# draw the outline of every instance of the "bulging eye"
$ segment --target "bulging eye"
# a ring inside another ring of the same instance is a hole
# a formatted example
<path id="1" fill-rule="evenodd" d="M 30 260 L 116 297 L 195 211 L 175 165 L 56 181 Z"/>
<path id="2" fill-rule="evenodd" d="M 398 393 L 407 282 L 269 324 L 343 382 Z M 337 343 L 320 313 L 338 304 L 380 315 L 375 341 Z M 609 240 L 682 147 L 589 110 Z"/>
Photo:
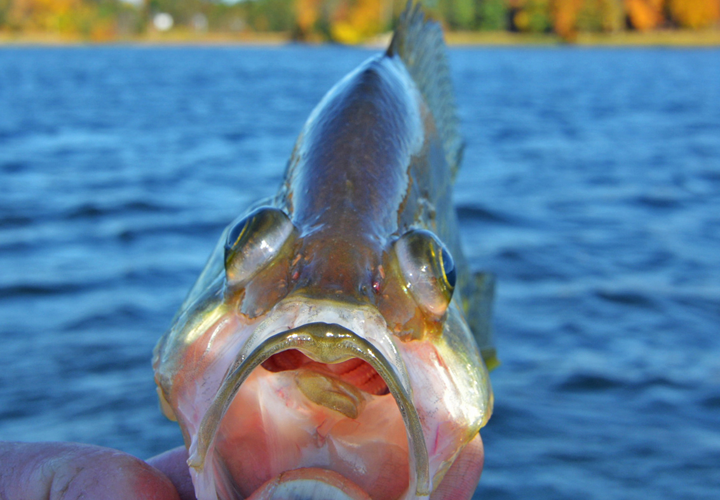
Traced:
<path id="1" fill-rule="evenodd" d="M 436 317 L 440 317 L 445 313 L 452 297 L 456 280 L 455 264 L 449 252 L 434 234 L 425 230 L 411 230 L 403 235 L 395 244 L 395 250 L 402 274 L 405 280 L 405 286 L 411 293 L 419 306 Z"/>
<path id="2" fill-rule="evenodd" d="M 278 254 L 294 230 L 294 226 L 285 213 L 277 208 L 267 207 L 261 207 L 243 219 L 233 225 L 228 232 L 225 247 L 225 268 L 228 285 L 234 286 L 246 284 Z"/>

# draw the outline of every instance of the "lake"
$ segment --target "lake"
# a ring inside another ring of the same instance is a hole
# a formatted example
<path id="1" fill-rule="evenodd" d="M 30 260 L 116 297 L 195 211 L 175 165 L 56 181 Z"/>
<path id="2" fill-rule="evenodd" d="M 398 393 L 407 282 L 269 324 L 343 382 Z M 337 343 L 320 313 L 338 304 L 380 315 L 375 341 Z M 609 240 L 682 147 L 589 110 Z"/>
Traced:
<path id="1" fill-rule="evenodd" d="M 492 271 L 498 280 L 494 325 L 501 366 L 492 373 L 497 408 L 485 430 L 486 466 L 475 499 L 717 498 L 720 493 L 720 49 L 584 49 L 564 48 L 472 48 L 451 50 L 450 57 L 466 149 L 455 192 L 467 257 L 474 268 Z M 275 193 L 301 125 L 325 92 L 342 76 L 375 52 L 350 48 L 289 46 L 281 48 L 13 48 L 0 50 L 0 354 L 0 440 L 70 440 L 109 446 L 146 458 L 183 443 L 177 425 L 164 419 L 158 408 L 150 361 L 151 351 L 202 268 L 222 229 L 254 200 Z"/>

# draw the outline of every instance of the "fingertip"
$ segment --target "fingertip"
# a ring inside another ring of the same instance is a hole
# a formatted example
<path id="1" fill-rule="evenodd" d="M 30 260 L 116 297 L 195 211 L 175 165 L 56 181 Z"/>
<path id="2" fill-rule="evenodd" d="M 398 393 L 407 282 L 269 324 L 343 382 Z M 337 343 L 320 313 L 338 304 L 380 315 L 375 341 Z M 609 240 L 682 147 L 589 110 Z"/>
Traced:
<path id="1" fill-rule="evenodd" d="M 161 472 L 140 459 L 118 451 L 104 448 L 83 446 L 70 455 L 64 462 L 57 463 L 53 487 L 54 492 L 61 498 L 75 498 L 86 497 L 107 500 L 118 500 L 131 498 L 141 500 L 179 500 L 178 494 L 171 481 Z"/>
<path id="2" fill-rule="evenodd" d="M 174 485 L 178 493 L 181 500 L 196 500 L 194 488 L 187 463 L 188 455 L 186 448 L 181 446 L 163 453 L 147 460 L 148 463 L 166 475 Z"/>

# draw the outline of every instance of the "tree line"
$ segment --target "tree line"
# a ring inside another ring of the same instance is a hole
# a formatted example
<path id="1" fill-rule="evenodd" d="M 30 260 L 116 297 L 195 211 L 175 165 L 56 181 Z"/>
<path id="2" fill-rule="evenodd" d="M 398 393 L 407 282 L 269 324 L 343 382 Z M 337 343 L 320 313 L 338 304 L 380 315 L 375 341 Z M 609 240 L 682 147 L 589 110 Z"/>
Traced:
<path id="1" fill-rule="evenodd" d="M 0 33 L 45 33 L 74 36 L 97 40 L 109 40 L 168 30 L 191 33 L 240 33 L 281 32 L 297 40 L 357 43 L 390 30 L 405 5 L 403 0 L 0 0 Z M 504 31 L 557 35 L 571 42 L 579 33 L 686 29 L 717 29 L 720 22 L 720 0 L 425 0 L 426 9 L 449 30 L 466 31 Z"/>

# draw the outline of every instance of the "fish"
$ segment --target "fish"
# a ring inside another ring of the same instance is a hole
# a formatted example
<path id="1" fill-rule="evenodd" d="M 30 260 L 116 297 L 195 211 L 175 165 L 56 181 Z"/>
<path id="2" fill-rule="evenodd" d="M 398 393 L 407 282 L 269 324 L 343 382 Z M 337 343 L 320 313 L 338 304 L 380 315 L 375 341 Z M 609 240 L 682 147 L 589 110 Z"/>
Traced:
<path id="1" fill-rule="evenodd" d="M 154 373 L 162 413 L 179 424 L 188 452 L 188 467 L 198 499 L 374 499 L 457 498 L 442 480 L 489 419 L 494 405 L 488 370 L 497 364 L 490 318 L 495 278 L 489 273 L 471 273 L 461 250 L 458 220 L 452 201 L 452 186 L 461 161 L 463 147 L 441 26 L 428 18 L 420 4 L 408 2 L 386 51 L 366 61 L 334 86 L 309 115 L 291 154 L 277 195 L 252 205 L 224 230 L 205 267 L 153 352 Z M 468 498 L 480 478 L 478 471 L 466 475 L 474 479 Z M 482 465 L 474 462 L 464 467 L 479 469 Z"/>

